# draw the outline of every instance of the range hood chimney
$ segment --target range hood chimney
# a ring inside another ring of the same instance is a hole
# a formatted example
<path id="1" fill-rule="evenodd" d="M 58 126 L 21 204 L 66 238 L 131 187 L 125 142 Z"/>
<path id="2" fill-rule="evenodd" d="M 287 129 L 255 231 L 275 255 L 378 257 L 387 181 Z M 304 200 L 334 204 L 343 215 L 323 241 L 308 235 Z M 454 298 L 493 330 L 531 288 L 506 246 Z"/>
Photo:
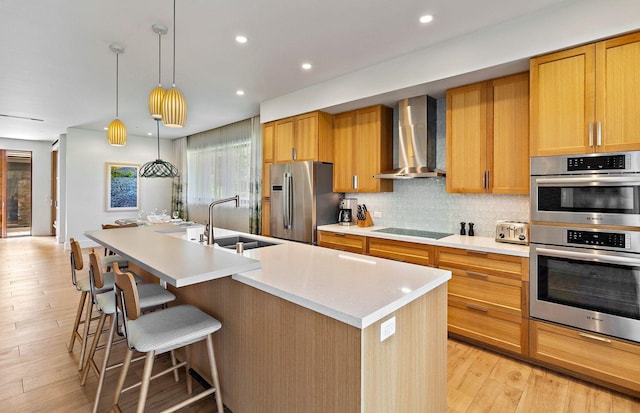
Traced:
<path id="1" fill-rule="evenodd" d="M 398 104 L 398 144 L 397 148 L 398 160 L 398 168 L 374 175 L 374 178 L 387 179 L 405 179 L 418 178 L 441 177 L 445 176 L 444 171 L 436 169 L 436 99 L 426 95 L 400 100 Z"/>

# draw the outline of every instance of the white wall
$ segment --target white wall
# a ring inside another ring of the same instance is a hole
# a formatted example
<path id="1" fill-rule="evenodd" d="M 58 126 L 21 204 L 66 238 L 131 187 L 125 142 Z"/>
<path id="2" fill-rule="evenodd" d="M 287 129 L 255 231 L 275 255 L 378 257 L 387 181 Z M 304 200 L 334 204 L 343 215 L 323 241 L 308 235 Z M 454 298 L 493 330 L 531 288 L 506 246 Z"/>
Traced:
<path id="1" fill-rule="evenodd" d="M 0 138 L 0 149 L 22 150 L 32 152 L 32 235 L 36 236 L 51 235 L 51 214 L 50 210 L 51 202 L 51 142 Z"/>
<path id="2" fill-rule="evenodd" d="M 526 60 L 533 56 L 630 31 L 640 29 L 640 5 L 638 0 L 576 0 L 563 2 L 552 8 L 518 18 L 447 41 L 325 82 L 262 102 L 260 108 L 261 122 L 266 122 L 310 111 L 322 109 L 398 91 L 404 94 L 400 98 L 432 93 L 429 88 L 436 84 L 451 82 L 451 78 L 463 75 L 466 83 L 496 77 L 486 73 L 481 73 L 482 78 L 474 79 L 471 73 L 522 60 L 527 70 Z M 456 83 L 449 86 L 457 86 L 465 83 Z"/>
<path id="3" fill-rule="evenodd" d="M 106 162 L 114 162 L 133 163 L 141 165 L 157 158 L 157 138 L 128 135 L 127 144 L 121 148 L 109 145 L 106 138 L 106 132 L 97 132 L 74 128 L 69 128 L 66 135 L 60 138 L 60 150 L 65 156 L 61 159 L 60 178 L 65 183 L 61 187 L 60 211 L 61 215 L 61 231 L 58 241 L 67 243 L 70 237 L 76 238 L 83 247 L 96 245 L 84 236 L 84 231 L 100 229 L 102 223 L 113 223 L 116 219 L 138 217 L 138 211 L 115 212 L 106 210 Z M 146 215 L 154 209 L 171 211 L 171 198 L 172 178 L 141 178 L 140 191 L 140 204 Z M 164 160 L 174 163 L 171 141 L 166 139 L 160 139 L 160 156 Z"/>

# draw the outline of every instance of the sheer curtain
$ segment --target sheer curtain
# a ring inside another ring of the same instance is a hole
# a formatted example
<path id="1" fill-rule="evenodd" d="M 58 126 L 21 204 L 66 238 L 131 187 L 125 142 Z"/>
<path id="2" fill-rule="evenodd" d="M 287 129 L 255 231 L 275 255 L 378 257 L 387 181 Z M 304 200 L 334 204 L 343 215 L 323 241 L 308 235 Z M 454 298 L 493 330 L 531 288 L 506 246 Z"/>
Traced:
<path id="1" fill-rule="evenodd" d="M 240 208 L 234 208 L 234 203 L 227 203 L 215 206 L 213 226 L 246 232 L 249 232 L 249 227 L 251 183 L 251 173 L 252 118 L 232 124 L 189 136 L 187 146 L 187 202 L 189 206 L 189 219 L 205 224 L 208 220 L 208 206 L 211 201 L 239 195 L 240 199 Z"/>
<path id="2" fill-rule="evenodd" d="M 187 137 L 173 139 L 173 151 L 175 163 L 174 164 L 180 173 L 180 177 L 173 178 L 172 191 L 172 211 L 179 211 L 179 217 L 185 220 L 188 220 L 187 196 L 187 178 L 188 174 L 187 169 Z"/>
<path id="3" fill-rule="evenodd" d="M 250 182 L 251 182 L 249 203 L 250 207 L 249 228 L 251 234 L 261 234 L 261 217 L 262 169 L 262 127 L 259 116 L 252 118 L 252 140 L 251 149 L 250 172 Z"/>

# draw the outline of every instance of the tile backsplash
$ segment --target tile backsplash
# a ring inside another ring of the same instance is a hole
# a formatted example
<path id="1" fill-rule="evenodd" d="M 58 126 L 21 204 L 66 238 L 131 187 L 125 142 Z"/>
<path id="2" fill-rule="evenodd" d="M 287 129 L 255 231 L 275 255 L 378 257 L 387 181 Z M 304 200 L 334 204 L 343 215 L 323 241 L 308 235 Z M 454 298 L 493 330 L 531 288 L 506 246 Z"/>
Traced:
<path id="1" fill-rule="evenodd" d="M 389 226 L 452 233 L 459 233 L 461 222 L 474 222 L 475 235 L 491 237 L 495 236 L 495 223 L 499 220 L 529 221 L 529 195 L 454 194 L 446 193 L 445 178 L 419 178 L 415 179 L 394 181 L 394 193 L 347 193 L 347 197 L 357 198 L 359 204 L 366 204 L 370 213 L 377 211 L 382 213 L 382 217 L 373 219 L 376 225 Z M 439 169 L 446 170 L 446 100 L 442 98 L 437 100 L 437 147 L 436 164 Z M 397 145 L 397 134 L 394 130 L 394 145 Z M 394 153 L 394 165 L 397 165 L 397 153 Z"/>
<path id="2" fill-rule="evenodd" d="M 381 218 L 373 218 L 375 225 L 389 226 L 452 233 L 459 233 L 460 222 L 473 222 L 476 236 L 495 237 L 495 225 L 497 220 L 529 221 L 529 197 L 525 195 L 452 194 L 445 192 L 445 178 L 423 178 L 425 179 L 395 180 L 393 193 L 348 193 L 347 197 L 357 198 L 359 204 L 365 204 L 372 215 L 375 211 L 383 213 Z"/>

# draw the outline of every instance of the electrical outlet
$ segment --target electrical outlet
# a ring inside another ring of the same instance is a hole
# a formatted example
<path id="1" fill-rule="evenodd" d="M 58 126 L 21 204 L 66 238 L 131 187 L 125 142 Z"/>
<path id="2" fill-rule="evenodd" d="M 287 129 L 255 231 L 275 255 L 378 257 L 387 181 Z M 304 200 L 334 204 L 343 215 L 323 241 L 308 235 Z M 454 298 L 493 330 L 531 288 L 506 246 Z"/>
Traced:
<path id="1" fill-rule="evenodd" d="M 396 328 L 396 320 L 395 316 L 381 323 L 380 328 L 380 340 L 381 342 L 385 340 L 394 334 L 395 334 Z"/>
<path id="2" fill-rule="evenodd" d="M 374 211 L 373 213 L 373 217 L 376 218 L 381 218 L 382 216 L 382 212 L 380 211 Z"/>

